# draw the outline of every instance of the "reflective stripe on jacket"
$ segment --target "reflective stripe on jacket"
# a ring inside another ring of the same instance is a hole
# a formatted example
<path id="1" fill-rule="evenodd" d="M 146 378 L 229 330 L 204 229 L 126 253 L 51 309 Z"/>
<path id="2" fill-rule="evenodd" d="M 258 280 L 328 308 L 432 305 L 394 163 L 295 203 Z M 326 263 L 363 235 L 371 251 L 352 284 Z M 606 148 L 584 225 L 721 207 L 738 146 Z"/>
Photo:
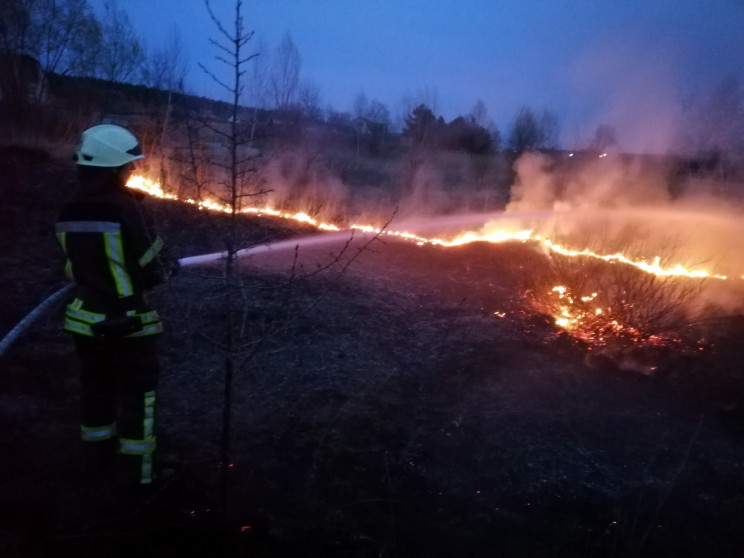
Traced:
<path id="1" fill-rule="evenodd" d="M 127 316 L 140 317 L 142 329 L 126 335 L 132 337 L 157 334 L 163 330 L 158 313 L 147 305 L 144 295 L 145 291 L 164 281 L 168 275 L 167 269 L 161 262 L 163 242 L 154 232 L 151 219 L 135 194 L 112 179 L 93 188 L 82 187 L 76 196 L 62 208 L 56 226 L 57 237 L 67 257 L 65 272 L 78 286 L 75 300 L 67 307 L 64 328 L 76 334 L 94 336 L 92 325 L 105 320 Z"/>

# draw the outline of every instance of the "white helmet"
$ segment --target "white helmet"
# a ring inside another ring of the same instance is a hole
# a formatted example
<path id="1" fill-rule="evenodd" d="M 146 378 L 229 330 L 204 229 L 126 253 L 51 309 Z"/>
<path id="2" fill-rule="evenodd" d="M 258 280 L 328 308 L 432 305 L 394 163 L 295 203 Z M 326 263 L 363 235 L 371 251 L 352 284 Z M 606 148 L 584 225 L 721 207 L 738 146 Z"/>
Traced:
<path id="1" fill-rule="evenodd" d="M 134 135 L 124 128 L 114 125 L 105 124 L 93 127 L 83 132 L 81 142 L 76 153 L 76 161 L 78 165 L 97 167 L 120 167 L 132 161 L 143 158 L 140 144 Z"/>

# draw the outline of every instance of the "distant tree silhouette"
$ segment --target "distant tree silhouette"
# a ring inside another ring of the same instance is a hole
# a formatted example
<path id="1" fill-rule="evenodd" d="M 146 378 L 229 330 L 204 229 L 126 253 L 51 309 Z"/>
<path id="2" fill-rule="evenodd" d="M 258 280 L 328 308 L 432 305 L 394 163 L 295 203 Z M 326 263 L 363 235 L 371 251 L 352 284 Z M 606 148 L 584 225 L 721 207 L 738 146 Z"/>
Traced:
<path id="1" fill-rule="evenodd" d="M 594 136 L 589 146 L 593 150 L 603 152 L 608 148 L 617 144 L 617 137 L 615 129 L 613 126 L 606 124 L 601 124 L 596 128 Z"/>
<path id="2" fill-rule="evenodd" d="M 100 43 L 100 26 L 86 0 L 3 0 L 0 4 L 0 51 L 18 55 L 25 54 L 37 59 L 45 71 L 51 73 L 79 75 L 91 70 L 91 64 L 99 49 Z"/>
<path id="3" fill-rule="evenodd" d="M 184 81 L 187 70 L 187 62 L 184 56 L 184 46 L 180 35 L 174 28 L 167 43 L 161 48 L 146 54 L 142 70 L 142 80 L 144 85 L 161 90 L 182 92 L 184 88 Z"/>
<path id="4" fill-rule="evenodd" d="M 542 149 L 556 149 L 559 147 L 560 125 L 558 117 L 554 112 L 544 109 L 539 119 L 540 139 L 540 143 L 538 147 Z"/>
<path id="5" fill-rule="evenodd" d="M 521 153 L 538 149 L 541 145 L 542 139 L 539 123 L 532 110 L 528 108 L 522 108 L 517 115 L 512 123 L 509 135 L 508 142 L 509 149 L 517 153 Z"/>
<path id="6" fill-rule="evenodd" d="M 473 154 L 485 154 L 491 151 L 493 146 L 491 135 L 487 129 L 477 124 L 472 118 L 459 116 L 447 125 L 444 146 L 445 148 L 456 151 L 461 151 Z"/>
<path id="7" fill-rule="evenodd" d="M 557 116 L 549 110 L 545 110 L 538 118 L 531 108 L 521 108 L 511 126 L 508 141 L 509 149 L 517 153 L 542 149 L 554 149 L 558 147 L 560 128 Z"/>
<path id="8" fill-rule="evenodd" d="M 437 143 L 438 133 L 440 126 L 440 122 L 431 110 L 423 104 L 416 107 L 405 120 L 403 135 L 408 138 L 413 146 L 426 147 L 434 147 Z"/>
<path id="9" fill-rule="evenodd" d="M 491 151 L 498 151 L 501 146 L 501 135 L 495 123 L 489 118 L 487 108 L 481 99 L 478 99 L 470 113 L 470 117 L 474 124 L 488 131 L 491 139 Z"/>
<path id="10" fill-rule="evenodd" d="M 13 101 L 18 107 L 30 103 L 37 103 L 46 97 L 46 79 L 35 79 L 33 95 L 29 95 L 29 87 L 25 83 L 28 63 L 22 60 L 35 59 L 44 72 L 65 75 L 79 75 L 91 72 L 101 43 L 101 29 L 86 0 L 1 0 L 0 5 L 0 50 L 4 57 L 0 87 L 3 96 L 7 101 L 14 97 Z"/>
<path id="11" fill-rule="evenodd" d="M 96 76 L 110 82 L 126 82 L 131 78 L 142 68 L 144 61 L 144 52 L 125 10 L 120 8 L 116 0 L 107 0 L 104 4 L 104 14 L 101 24 L 102 42 L 96 60 Z"/>
<path id="12" fill-rule="evenodd" d="M 270 72 L 269 83 L 274 99 L 275 108 L 282 110 L 288 110 L 295 101 L 300 80 L 301 60 L 299 51 L 290 34 L 286 33 L 275 52 Z"/>
<path id="13" fill-rule="evenodd" d="M 315 82 L 306 80 L 299 85 L 297 93 L 297 104 L 305 120 L 318 122 L 323 118 L 321 106 L 321 94 L 319 86 Z"/>
<path id="14" fill-rule="evenodd" d="M 390 113 L 386 105 L 375 99 L 369 101 L 366 95 L 362 90 L 355 98 L 353 105 L 354 126 L 357 139 L 357 154 L 359 154 L 362 143 L 366 145 L 370 155 L 380 155 L 383 150 L 383 146 L 389 134 L 390 122 Z"/>

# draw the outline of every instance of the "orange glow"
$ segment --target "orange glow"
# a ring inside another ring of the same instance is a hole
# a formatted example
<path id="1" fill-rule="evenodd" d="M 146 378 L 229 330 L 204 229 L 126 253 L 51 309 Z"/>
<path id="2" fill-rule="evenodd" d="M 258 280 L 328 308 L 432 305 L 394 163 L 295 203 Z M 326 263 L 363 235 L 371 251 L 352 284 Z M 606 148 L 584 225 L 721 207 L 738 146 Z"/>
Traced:
<path id="1" fill-rule="evenodd" d="M 660 277 L 726 280 L 726 275 L 719 275 L 703 269 L 689 269 L 679 264 L 665 267 L 661 265 L 661 258 L 657 256 L 649 260 L 630 258 L 621 253 L 601 254 L 585 249 L 573 249 L 556 243 L 529 230 L 494 229 L 484 233 L 464 232 L 449 239 L 422 236 L 412 232 L 384 229 L 367 224 L 354 223 L 349 226 L 321 222 L 303 212 L 288 212 L 266 207 L 248 207 L 240 209 L 240 213 L 258 216 L 268 216 L 291 220 L 309 225 L 325 231 L 340 231 L 346 229 L 398 238 L 421 245 L 430 245 L 446 247 L 455 247 L 477 242 L 499 243 L 508 242 L 530 242 L 543 247 L 547 251 L 567 257 L 579 257 L 603 260 L 609 264 L 620 264 L 632 266 L 641 271 Z M 606 335 L 620 335 L 641 338 L 641 332 L 620 323 L 611 314 L 611 309 L 593 304 L 599 293 L 593 292 L 579 296 L 572 294 L 566 286 L 558 285 L 545 295 L 556 325 L 568 331 L 573 335 L 593 343 L 603 343 Z M 158 198 L 176 200 L 176 195 L 164 193 L 160 184 L 141 176 L 133 176 L 126 186 Z M 201 210 L 206 210 L 231 213 L 230 205 L 211 199 L 195 200 L 187 199 L 182 201 L 195 205 Z M 506 313 L 494 312 L 495 317 L 504 318 Z M 653 335 L 645 338 L 653 342 Z"/>
<path id="2" fill-rule="evenodd" d="M 370 225 L 354 223 L 346 228 L 368 233 L 397 237 L 421 245 L 427 244 L 445 247 L 454 247 L 476 242 L 498 243 L 514 241 L 526 242 L 530 241 L 538 243 L 548 250 L 569 257 L 586 257 L 603 260 L 609 263 L 620 263 L 633 266 L 647 273 L 663 277 L 684 277 L 698 279 L 714 279 L 725 280 L 728 276 L 715 274 L 706 270 L 696 269 L 688 269 L 679 264 L 663 267 L 658 256 L 650 260 L 634 260 L 620 253 L 612 254 L 601 254 L 585 249 L 580 250 L 568 248 L 535 234 L 530 230 L 519 230 L 497 229 L 484 233 L 466 232 L 449 240 L 424 237 L 411 232 L 382 229 Z M 240 209 L 241 213 L 259 216 L 267 215 L 307 224 L 326 231 L 339 231 L 343 229 L 336 224 L 320 222 L 304 212 L 288 212 L 266 207 L 247 207 Z M 127 186 L 157 198 L 178 200 L 177 196 L 164 193 L 160 184 L 139 175 L 130 178 Z M 194 204 L 201 209 L 230 213 L 231 209 L 229 205 L 210 199 L 199 200 L 185 199 L 186 203 Z"/>

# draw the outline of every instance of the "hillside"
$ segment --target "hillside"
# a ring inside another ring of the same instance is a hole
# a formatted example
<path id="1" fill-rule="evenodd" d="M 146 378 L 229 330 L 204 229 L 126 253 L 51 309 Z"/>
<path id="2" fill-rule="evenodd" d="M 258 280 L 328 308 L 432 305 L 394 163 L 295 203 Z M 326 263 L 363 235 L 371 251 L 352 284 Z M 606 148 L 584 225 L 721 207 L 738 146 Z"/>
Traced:
<path id="1" fill-rule="evenodd" d="M 61 331 L 59 306 L 38 322 L 3 358 L 0 412 L 4 426 L 0 450 L 0 556 L 18 556 L 288 556 L 737 556 L 742 545 L 744 418 L 740 339 L 744 324 L 734 319 L 711 326 L 713 351 L 692 357 L 669 354 L 652 377 L 584 365 L 584 352 L 546 318 L 525 311 L 520 278 L 544 260 L 525 244 L 471 245 L 449 249 L 357 237 L 253 256 L 240 265 L 244 286 L 240 317 L 247 342 L 238 360 L 233 402 L 233 430 L 227 519 L 221 511 L 219 466 L 224 357 L 217 346 L 223 323 L 220 270 L 212 266 L 187 268 L 153 296 L 168 328 L 162 339 L 161 420 L 160 452 L 164 461 L 178 469 L 178 478 L 136 510 L 121 511 L 109 478 L 81 478 L 77 470 L 77 368 L 70 341 Z M 68 193 L 70 166 L 33 152 L 12 150 L 0 154 L 0 184 L 3 197 L 2 332 L 6 330 L 61 284 L 61 257 L 52 232 L 55 212 Z M 220 249 L 219 218 L 173 202 L 148 200 L 178 258 Z M 252 218 L 241 227 L 249 243 L 315 234 L 313 230 Z"/>

